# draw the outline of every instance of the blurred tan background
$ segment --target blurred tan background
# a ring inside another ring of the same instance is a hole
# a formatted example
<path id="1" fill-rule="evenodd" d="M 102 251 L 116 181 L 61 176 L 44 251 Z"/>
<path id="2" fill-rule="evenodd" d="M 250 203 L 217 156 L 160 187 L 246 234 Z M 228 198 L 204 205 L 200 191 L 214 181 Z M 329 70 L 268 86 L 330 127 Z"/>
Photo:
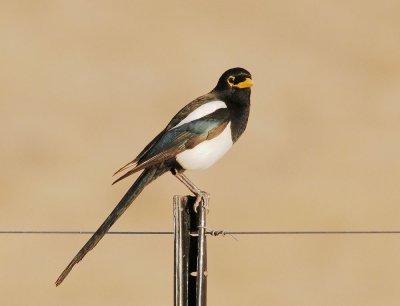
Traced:
<path id="1" fill-rule="evenodd" d="M 111 188 L 111 174 L 140 151 L 184 104 L 213 88 L 222 71 L 240 65 L 253 73 L 252 113 L 246 133 L 227 156 L 207 171 L 187 174 L 212 196 L 208 225 L 214 229 L 241 230 L 400 230 L 400 17 L 400 1 L 231 1 L 165 1 L 2 1 L 0 5 L 0 230 L 95 230 L 129 187 L 134 177 Z M 248 236 L 209 238 L 209 305 L 228 306 L 339 306 L 400 305 L 400 240 L 398 236 Z M 55 288 L 54 281 L 89 236 L 0 235 L 0 287 L 2 305 L 173 305 L 173 245 L 171 236 L 107 236 L 72 272 L 60 288 Z M 188 193 L 169 173 L 150 186 L 112 229 L 117 230 L 172 230 L 172 195 Z"/>

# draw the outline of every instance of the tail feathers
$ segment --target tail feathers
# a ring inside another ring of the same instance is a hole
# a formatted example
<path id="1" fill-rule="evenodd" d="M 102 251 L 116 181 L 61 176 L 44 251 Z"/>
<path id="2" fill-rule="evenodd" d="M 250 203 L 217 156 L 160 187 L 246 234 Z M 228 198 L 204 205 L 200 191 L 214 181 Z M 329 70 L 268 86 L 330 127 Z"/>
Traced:
<path id="1" fill-rule="evenodd" d="M 94 248 L 107 232 L 116 221 L 125 211 L 141 192 L 148 184 L 164 173 L 168 171 L 168 169 L 164 167 L 159 168 L 153 167 L 154 168 L 145 169 L 139 177 L 127 192 L 104 222 L 82 248 L 64 270 L 59 277 L 56 282 L 55 281 L 56 286 L 60 285 L 70 272 L 75 265 L 82 260 L 87 253 Z"/>

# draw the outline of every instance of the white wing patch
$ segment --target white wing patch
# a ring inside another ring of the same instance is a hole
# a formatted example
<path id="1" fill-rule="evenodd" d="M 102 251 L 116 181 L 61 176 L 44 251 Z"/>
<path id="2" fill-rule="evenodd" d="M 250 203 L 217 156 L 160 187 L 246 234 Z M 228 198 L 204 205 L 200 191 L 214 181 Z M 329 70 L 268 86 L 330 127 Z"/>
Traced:
<path id="1" fill-rule="evenodd" d="M 207 102 L 209 103 L 204 104 L 196 109 L 192 112 L 180 122 L 178 124 L 171 128 L 172 129 L 180 126 L 184 124 L 201 118 L 216 111 L 218 109 L 223 108 L 227 108 L 227 105 L 222 101 L 216 100 L 218 101 Z"/>
<path id="2" fill-rule="evenodd" d="M 177 155 L 176 159 L 181 166 L 185 169 L 190 170 L 205 169 L 212 165 L 224 155 L 225 155 L 232 146 L 233 145 L 231 133 L 230 122 L 225 128 L 223 132 L 213 139 L 204 141 L 199 144 L 193 148 L 182 152 Z"/>

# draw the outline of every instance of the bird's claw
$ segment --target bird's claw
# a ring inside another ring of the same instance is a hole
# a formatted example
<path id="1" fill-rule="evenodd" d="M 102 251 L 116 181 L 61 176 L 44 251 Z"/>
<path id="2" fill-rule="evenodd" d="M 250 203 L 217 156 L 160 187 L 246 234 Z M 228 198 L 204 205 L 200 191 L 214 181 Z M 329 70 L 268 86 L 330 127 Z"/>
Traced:
<path id="1" fill-rule="evenodd" d="M 209 211 L 209 204 L 210 194 L 206 192 L 202 191 L 200 191 L 196 196 L 196 200 L 193 206 L 195 212 L 197 213 L 198 208 L 201 204 L 206 210 L 208 214 Z"/>

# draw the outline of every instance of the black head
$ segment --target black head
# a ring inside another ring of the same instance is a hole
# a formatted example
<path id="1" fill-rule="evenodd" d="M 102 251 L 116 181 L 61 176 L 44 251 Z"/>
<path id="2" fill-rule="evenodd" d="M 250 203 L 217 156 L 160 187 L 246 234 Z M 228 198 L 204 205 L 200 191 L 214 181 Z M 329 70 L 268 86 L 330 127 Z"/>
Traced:
<path id="1" fill-rule="evenodd" d="M 223 73 L 218 82 L 214 90 L 214 91 L 225 92 L 225 94 L 234 93 L 244 91 L 250 92 L 250 87 L 253 86 L 253 83 L 251 75 L 248 71 L 242 68 L 232 68 Z"/>

